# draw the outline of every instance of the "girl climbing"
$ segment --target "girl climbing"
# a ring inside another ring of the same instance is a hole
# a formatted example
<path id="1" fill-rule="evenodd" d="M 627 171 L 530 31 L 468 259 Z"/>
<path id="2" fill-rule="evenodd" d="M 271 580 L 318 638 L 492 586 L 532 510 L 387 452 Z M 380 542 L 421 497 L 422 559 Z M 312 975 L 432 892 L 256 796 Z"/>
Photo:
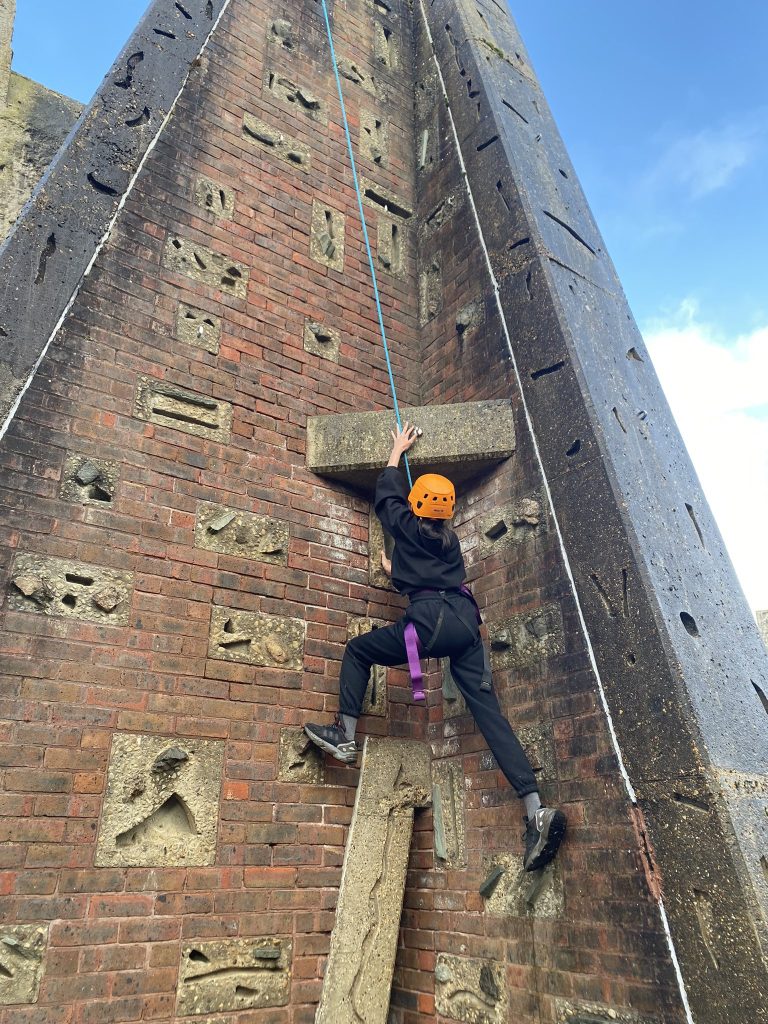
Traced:
<path id="1" fill-rule="evenodd" d="M 464 584 L 466 573 L 459 542 L 449 523 L 454 513 L 455 495 L 452 483 L 444 477 L 431 474 L 418 478 L 408 495 L 406 482 L 398 467 L 402 455 L 418 438 L 417 430 L 408 423 L 392 432 L 393 444 L 389 459 L 376 484 L 375 510 L 384 528 L 395 540 L 391 564 L 382 553 L 382 564 L 397 590 L 409 598 L 408 610 L 397 623 L 351 639 L 346 647 L 340 673 L 340 712 L 331 726 L 307 723 L 303 730 L 316 745 L 344 763 L 355 763 L 358 750 L 355 734 L 372 665 L 396 666 L 414 659 L 408 632 L 414 629 L 423 655 L 450 659 L 450 671 L 501 770 L 524 803 L 526 824 L 524 866 L 528 872 L 544 867 L 555 855 L 566 829 L 566 817 L 560 810 L 542 807 L 534 775 L 524 751 L 499 706 L 490 683 L 474 602 Z"/>

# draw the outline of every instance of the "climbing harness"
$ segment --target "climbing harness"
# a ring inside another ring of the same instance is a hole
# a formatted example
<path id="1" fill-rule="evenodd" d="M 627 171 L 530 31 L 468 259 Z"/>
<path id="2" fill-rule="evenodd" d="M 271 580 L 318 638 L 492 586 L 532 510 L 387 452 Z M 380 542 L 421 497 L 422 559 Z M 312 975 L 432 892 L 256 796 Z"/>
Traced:
<path id="1" fill-rule="evenodd" d="M 332 34 L 329 15 L 326 0 L 321 0 L 333 68 L 336 82 L 351 168 L 353 181 L 356 193 L 363 235 L 371 277 L 378 320 L 384 351 L 386 364 L 393 401 L 393 406 L 398 427 L 402 430 L 402 424 L 384 322 L 374 262 L 371 249 L 353 150 L 351 137 Z M 409 462 L 405 452 L 403 456 L 409 486 L 413 485 Z"/>

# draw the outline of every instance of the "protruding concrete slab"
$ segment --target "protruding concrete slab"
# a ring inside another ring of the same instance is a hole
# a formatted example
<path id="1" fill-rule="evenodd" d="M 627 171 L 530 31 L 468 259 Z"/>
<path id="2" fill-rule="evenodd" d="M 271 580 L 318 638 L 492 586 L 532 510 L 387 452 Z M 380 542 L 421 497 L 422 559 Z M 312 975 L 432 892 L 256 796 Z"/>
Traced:
<path id="1" fill-rule="evenodd" d="M 430 747 L 417 741 L 367 738 L 365 742 L 360 781 L 346 848 L 339 899 L 320 1004 L 316 1016 L 316 1024 L 386 1024 L 415 808 L 427 806 L 430 801 Z"/>
<path id="2" fill-rule="evenodd" d="M 401 408 L 402 419 L 414 423 L 424 431 L 408 455 L 412 469 L 444 473 L 457 482 L 474 476 L 512 455 L 516 447 L 513 411 L 510 401 L 500 400 L 435 406 Z M 307 466 L 313 472 L 349 482 L 366 490 L 372 487 L 391 450 L 391 430 L 396 420 L 392 411 L 382 411 L 310 417 L 308 421 Z"/>

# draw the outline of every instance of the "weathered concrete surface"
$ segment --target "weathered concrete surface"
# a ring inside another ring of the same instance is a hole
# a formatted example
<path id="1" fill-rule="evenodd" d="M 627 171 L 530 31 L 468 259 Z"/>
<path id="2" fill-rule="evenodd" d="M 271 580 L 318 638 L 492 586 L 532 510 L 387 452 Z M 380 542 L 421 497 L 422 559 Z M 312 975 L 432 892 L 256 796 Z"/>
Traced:
<path id="1" fill-rule="evenodd" d="M 230 939 L 197 942 L 184 947 L 180 963 L 176 1011 L 179 1016 L 246 1010 L 286 1005 L 289 997 L 291 977 L 292 943 L 290 938 L 278 937 L 260 937 L 249 939 Z"/>
<path id="2" fill-rule="evenodd" d="M 316 1016 L 316 1024 L 386 1024 L 415 808 L 430 804 L 430 747 L 415 741 L 368 738 L 365 743 L 354 813 L 347 840 L 339 898 L 320 1004 Z"/>
<path id="3" fill-rule="evenodd" d="M 722 779 L 736 775 L 763 780 L 768 774 L 768 659 L 614 270 L 514 24 L 497 4 L 478 9 L 470 0 L 437 0 L 419 6 L 419 15 L 428 22 L 459 139 L 531 420 L 625 764 L 645 815 L 674 939 L 696 1024 L 733 1024 L 768 1019 L 768 895 L 763 858 L 768 847 L 768 820 L 759 801 L 723 789 Z M 697 794 L 692 806 L 675 797 L 690 791 Z"/>
<path id="4" fill-rule="evenodd" d="M 79 562 L 23 553 L 16 556 L 13 564 L 9 596 L 9 606 L 17 611 L 32 612 L 78 619 L 107 625 L 124 626 L 128 624 L 133 588 L 133 574 L 128 571 L 96 566 Z"/>
<path id="5" fill-rule="evenodd" d="M 97 866 L 144 866 L 209 865 L 215 863 L 216 843 L 225 743 L 218 741 L 117 733 L 113 739 L 95 862 Z"/>
<path id="6" fill-rule="evenodd" d="M 0 240 L 5 238 L 41 177 L 78 118 L 82 105 L 14 72 L 10 73 L 4 88 L 2 65 L 0 60 Z"/>
<path id="7" fill-rule="evenodd" d="M 44 964 L 48 931 L 48 926 L 30 925 L 13 925 L 0 927 L 0 1005 L 29 1004 L 37 1001 Z"/>
<path id="8" fill-rule="evenodd" d="M 401 408 L 401 418 L 421 427 L 423 434 L 408 453 L 410 465 L 414 471 L 443 472 L 457 482 L 465 480 L 511 456 L 515 449 L 515 430 L 511 402 L 500 400 L 437 406 Z M 390 411 L 310 417 L 308 421 L 307 467 L 315 473 L 350 482 L 364 488 L 370 488 L 386 462 L 391 448 L 391 430 L 395 422 L 394 414 Z"/>
<path id="9" fill-rule="evenodd" d="M 472 1024 L 507 1024 L 508 997 L 505 983 L 503 965 L 489 960 L 454 956 L 442 952 L 438 957 L 435 972 L 435 1004 L 437 1012 L 451 1019 Z"/>

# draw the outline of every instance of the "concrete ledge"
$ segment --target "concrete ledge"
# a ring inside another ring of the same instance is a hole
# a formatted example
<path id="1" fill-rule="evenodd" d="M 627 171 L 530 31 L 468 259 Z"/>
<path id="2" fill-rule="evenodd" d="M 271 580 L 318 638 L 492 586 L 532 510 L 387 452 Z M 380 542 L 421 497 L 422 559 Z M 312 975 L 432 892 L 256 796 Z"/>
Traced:
<path id="1" fill-rule="evenodd" d="M 410 467 L 416 471 L 442 472 L 458 483 L 475 476 L 512 455 L 516 446 L 513 411 L 510 401 L 501 400 L 438 406 L 400 408 L 402 419 L 417 424 L 424 432 L 409 454 Z M 310 417 L 308 421 L 307 466 L 312 472 L 348 482 L 367 490 L 373 487 L 376 477 L 386 463 L 391 447 L 390 431 L 395 421 L 393 411 L 383 411 Z"/>

